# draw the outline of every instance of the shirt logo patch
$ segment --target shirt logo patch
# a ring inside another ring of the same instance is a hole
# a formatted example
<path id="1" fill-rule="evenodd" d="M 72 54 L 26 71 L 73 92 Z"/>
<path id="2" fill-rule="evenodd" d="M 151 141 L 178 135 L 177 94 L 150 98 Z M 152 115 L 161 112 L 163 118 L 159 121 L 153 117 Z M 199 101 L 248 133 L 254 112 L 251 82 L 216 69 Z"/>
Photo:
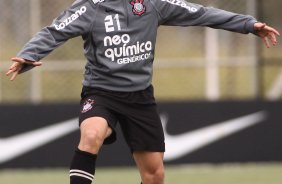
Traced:
<path id="1" fill-rule="evenodd" d="M 96 4 L 104 2 L 104 0 L 92 0 L 94 4 Z"/>
<path id="2" fill-rule="evenodd" d="M 146 8 L 144 4 L 143 5 L 144 1 L 145 0 L 133 0 L 129 3 L 132 5 L 133 5 L 132 10 L 132 12 L 136 15 L 142 16 L 146 11 Z"/>
<path id="3" fill-rule="evenodd" d="M 84 102 L 83 107 L 83 108 L 81 112 L 81 113 L 85 113 L 92 109 L 93 107 L 94 102 L 95 104 L 94 100 L 90 99 L 88 99 Z"/>

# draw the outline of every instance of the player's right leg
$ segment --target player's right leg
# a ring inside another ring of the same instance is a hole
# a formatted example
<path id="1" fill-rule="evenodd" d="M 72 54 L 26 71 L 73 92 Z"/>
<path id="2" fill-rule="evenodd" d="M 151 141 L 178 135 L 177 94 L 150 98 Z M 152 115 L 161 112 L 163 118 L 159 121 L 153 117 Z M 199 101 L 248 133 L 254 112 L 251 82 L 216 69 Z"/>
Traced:
<path id="1" fill-rule="evenodd" d="M 94 178 L 95 172 L 95 164 L 98 152 L 102 145 L 104 141 L 112 132 L 111 127 L 110 129 L 107 122 L 104 118 L 98 117 L 92 117 L 86 119 L 81 123 L 80 128 L 81 136 L 78 148 L 75 153 L 73 160 L 71 164 L 70 173 L 70 184 L 91 184 Z"/>

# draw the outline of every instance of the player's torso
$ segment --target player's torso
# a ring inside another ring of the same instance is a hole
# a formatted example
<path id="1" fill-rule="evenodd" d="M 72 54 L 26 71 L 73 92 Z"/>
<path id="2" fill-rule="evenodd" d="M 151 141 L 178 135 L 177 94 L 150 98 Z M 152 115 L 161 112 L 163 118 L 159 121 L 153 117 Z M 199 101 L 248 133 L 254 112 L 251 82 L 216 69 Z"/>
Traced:
<path id="1" fill-rule="evenodd" d="M 131 0 L 93 0 L 94 4 L 95 12 L 93 26 L 90 33 L 90 39 L 89 37 L 85 39 L 85 55 L 88 61 L 85 68 L 84 79 L 84 86 L 106 89 L 114 91 L 136 91 L 145 89 L 151 84 L 152 76 L 152 68 L 154 57 L 155 44 L 158 24 L 158 15 L 153 6 L 148 0 L 143 1 L 139 0 L 129 1 Z"/>

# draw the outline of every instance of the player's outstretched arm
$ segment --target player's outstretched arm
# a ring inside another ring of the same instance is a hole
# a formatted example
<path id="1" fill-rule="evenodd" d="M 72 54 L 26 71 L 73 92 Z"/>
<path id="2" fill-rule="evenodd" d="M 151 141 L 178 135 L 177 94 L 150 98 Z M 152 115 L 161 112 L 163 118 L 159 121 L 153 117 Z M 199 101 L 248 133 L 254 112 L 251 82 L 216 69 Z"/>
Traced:
<path id="1" fill-rule="evenodd" d="M 268 48 L 272 45 L 271 44 L 274 46 L 277 45 L 277 36 L 280 36 L 280 33 L 275 29 L 267 25 L 268 24 L 257 22 L 259 23 L 255 23 L 254 25 L 256 33 L 263 41 L 267 48 Z"/>
<path id="2" fill-rule="evenodd" d="M 43 62 L 33 61 L 26 60 L 22 58 L 15 57 L 10 60 L 14 63 L 10 66 L 10 67 L 6 74 L 6 76 L 9 76 L 11 73 L 12 75 L 10 79 L 12 82 L 15 79 L 25 64 L 26 65 L 30 65 L 35 67 L 37 66 L 41 66 Z"/>

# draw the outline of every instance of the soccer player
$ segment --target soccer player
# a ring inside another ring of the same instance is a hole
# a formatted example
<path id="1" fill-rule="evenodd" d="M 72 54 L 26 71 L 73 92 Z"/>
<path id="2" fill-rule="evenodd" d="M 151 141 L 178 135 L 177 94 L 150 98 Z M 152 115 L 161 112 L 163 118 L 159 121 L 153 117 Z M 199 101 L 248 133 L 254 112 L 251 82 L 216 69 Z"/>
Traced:
<path id="1" fill-rule="evenodd" d="M 86 59 L 83 86 L 81 94 L 81 107 L 79 121 L 81 136 L 79 144 L 70 167 L 70 184 L 89 184 L 93 181 L 95 172 L 95 162 L 100 149 L 103 144 L 109 144 L 114 142 L 116 138 L 115 126 L 119 123 L 140 173 L 143 184 L 164 184 L 164 173 L 163 156 L 165 149 L 164 135 L 160 119 L 157 113 L 153 90 L 151 83 L 157 30 L 160 25 L 177 26 L 205 26 L 217 29 L 223 29 L 244 34 L 251 33 L 261 37 L 266 46 L 276 45 L 279 32 L 267 25 L 258 21 L 251 16 L 242 15 L 210 7 L 206 7 L 181 0 L 77 0 L 49 26 L 44 28 L 33 37 L 12 60 L 13 62 L 6 75 L 12 75 L 10 80 L 14 80 L 17 75 L 35 67 L 42 65 L 41 59 L 71 38 L 81 36 L 84 41 L 84 51 Z M 114 158 L 120 157 L 113 153 Z"/>

